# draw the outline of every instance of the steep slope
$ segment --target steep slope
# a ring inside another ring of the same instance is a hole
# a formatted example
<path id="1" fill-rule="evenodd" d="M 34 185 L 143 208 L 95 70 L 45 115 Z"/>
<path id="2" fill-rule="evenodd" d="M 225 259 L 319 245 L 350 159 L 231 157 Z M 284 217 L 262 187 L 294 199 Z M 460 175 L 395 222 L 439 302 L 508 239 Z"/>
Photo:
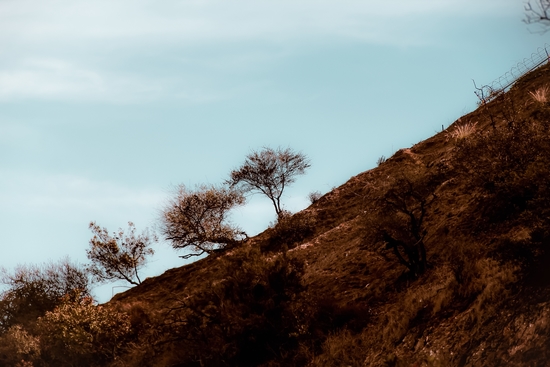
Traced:
<path id="1" fill-rule="evenodd" d="M 130 366 L 132 359 L 151 366 L 195 365 L 434 366 L 546 365 L 550 343 L 550 280 L 548 243 L 550 238 L 550 146 L 548 139 L 550 104 L 533 94 L 550 85 L 550 67 L 544 66 L 518 80 L 511 90 L 456 121 L 448 129 L 408 149 L 402 149 L 378 167 L 354 177 L 284 223 L 253 238 L 244 247 L 213 256 L 147 280 L 143 284 L 117 296 L 110 302 L 134 315 L 134 324 L 143 329 L 136 341 L 137 347 L 121 359 Z M 246 355 L 263 348 L 274 351 L 248 359 Z M 197 315 L 210 307 L 215 309 L 198 321 Z M 197 329 L 205 336 L 204 344 L 198 343 Z M 254 335 L 254 325 L 264 325 Z M 225 346 L 210 350 L 215 343 Z"/>

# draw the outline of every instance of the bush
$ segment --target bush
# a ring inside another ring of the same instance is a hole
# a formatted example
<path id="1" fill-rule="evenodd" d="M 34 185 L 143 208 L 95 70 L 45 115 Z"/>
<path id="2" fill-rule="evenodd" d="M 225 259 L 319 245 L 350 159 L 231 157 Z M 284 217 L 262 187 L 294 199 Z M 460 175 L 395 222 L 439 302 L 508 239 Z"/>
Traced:
<path id="1" fill-rule="evenodd" d="M 311 204 L 313 204 L 317 202 L 323 195 L 322 193 L 318 191 L 314 191 L 314 192 L 309 193 L 308 197 L 310 201 Z"/>
<path id="2" fill-rule="evenodd" d="M 66 297 L 63 303 L 52 311 L 47 312 L 38 322 L 38 328 L 43 360 L 47 365 L 66 366 L 103 366 L 112 361 L 121 352 L 130 333 L 130 323 L 127 315 L 104 306 L 96 305 L 90 297 L 85 297 L 80 300 L 72 300 Z"/>
<path id="3" fill-rule="evenodd" d="M 286 211 L 281 214 L 276 223 L 270 230 L 270 234 L 269 239 L 262 244 L 262 250 L 274 252 L 292 248 L 305 239 L 313 235 L 315 228 L 315 218 L 308 214 L 301 213 L 294 215 Z"/>
<path id="4" fill-rule="evenodd" d="M 19 325 L 11 327 L 0 338 L 0 364 L 3 366 L 13 366 L 29 364 L 32 367 L 32 361 L 37 360 L 40 355 L 40 351 L 39 338 L 30 334 Z"/>
<path id="5" fill-rule="evenodd" d="M 0 332 L 4 332 L 14 325 L 20 325 L 29 329 L 35 322 L 37 318 L 54 309 L 65 296 L 88 296 L 90 292 L 88 275 L 85 270 L 67 260 L 63 260 L 59 262 L 40 265 L 17 266 L 12 273 L 2 268 L 1 282 L 9 287 L 0 294 Z"/>

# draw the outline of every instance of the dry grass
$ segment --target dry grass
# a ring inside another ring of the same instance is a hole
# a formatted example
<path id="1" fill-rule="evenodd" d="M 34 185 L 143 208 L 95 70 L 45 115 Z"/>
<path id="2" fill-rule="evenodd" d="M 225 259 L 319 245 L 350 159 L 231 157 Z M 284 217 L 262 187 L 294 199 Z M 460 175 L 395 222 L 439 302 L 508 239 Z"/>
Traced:
<path id="1" fill-rule="evenodd" d="M 471 307 L 472 312 L 470 316 L 475 323 L 477 327 L 481 327 L 484 321 L 495 315 L 499 304 L 499 300 L 505 299 L 508 294 L 508 287 L 512 284 L 517 281 L 518 266 L 511 264 L 499 264 L 496 260 L 490 259 L 480 259 L 475 264 L 476 276 L 473 278 L 470 286 L 472 289 L 471 293 L 478 294 Z"/>
<path id="2" fill-rule="evenodd" d="M 544 103 L 548 102 L 548 94 L 549 90 L 548 86 L 543 86 L 534 91 L 529 91 L 529 94 L 533 100 L 540 103 Z"/>
<path id="3" fill-rule="evenodd" d="M 328 336 L 323 345 L 323 353 L 313 358 L 308 366 L 313 367 L 330 367 L 339 365 L 342 366 L 359 367 L 364 365 L 364 361 L 370 341 L 368 338 L 370 336 L 366 333 L 362 333 L 358 335 L 353 334 L 347 330 Z"/>
<path id="4" fill-rule="evenodd" d="M 446 137 L 447 141 L 451 139 L 460 140 L 464 139 L 471 135 L 471 134 L 475 132 L 477 122 L 475 123 L 466 123 L 462 125 L 457 126 L 451 131 L 446 133 Z"/>

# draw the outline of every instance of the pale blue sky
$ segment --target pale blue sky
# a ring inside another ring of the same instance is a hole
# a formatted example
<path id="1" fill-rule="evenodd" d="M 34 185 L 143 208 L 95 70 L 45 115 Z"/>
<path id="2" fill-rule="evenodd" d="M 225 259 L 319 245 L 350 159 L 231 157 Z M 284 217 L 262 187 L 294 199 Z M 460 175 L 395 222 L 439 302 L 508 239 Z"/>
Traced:
<path id="1" fill-rule="evenodd" d="M 221 183 L 250 150 L 266 146 L 289 146 L 310 156 L 313 167 L 290 188 L 283 202 L 294 212 L 307 206 L 307 194 L 312 191 L 326 192 L 357 174 L 375 166 L 377 158 L 425 139 L 476 107 L 472 79 L 481 84 L 489 83 L 548 41 L 548 34 L 533 33 L 523 22 L 522 0 L 447 0 L 232 1 L 52 0 L 0 0 L 0 243 L 3 249 L 0 265 L 10 268 L 19 263 L 36 263 L 68 256 L 83 263 L 91 234 L 87 227 L 91 219 L 113 231 L 133 220 L 138 228 L 152 227 L 173 184 Z M 235 213 L 235 221 L 252 235 L 262 230 L 275 218 L 269 200 L 257 196 Z M 166 243 L 157 245 L 158 254 L 144 273 L 151 276 L 183 263 Z M 110 298 L 111 285 L 97 290 L 101 301 Z"/>

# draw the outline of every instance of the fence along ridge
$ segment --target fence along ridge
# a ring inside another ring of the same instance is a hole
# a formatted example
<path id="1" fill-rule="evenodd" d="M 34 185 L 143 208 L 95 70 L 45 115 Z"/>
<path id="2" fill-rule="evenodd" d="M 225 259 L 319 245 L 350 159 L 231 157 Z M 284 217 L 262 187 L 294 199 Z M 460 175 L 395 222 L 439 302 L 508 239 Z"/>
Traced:
<path id="1" fill-rule="evenodd" d="M 542 47 L 539 47 L 536 52 L 532 53 L 530 58 L 525 58 L 500 77 L 496 79 L 490 84 L 484 85 L 479 88 L 474 84 L 476 91 L 474 92 L 480 100 L 481 104 L 485 104 L 494 99 L 511 88 L 512 85 L 520 78 L 529 72 L 539 67 L 547 61 L 550 61 L 550 56 L 548 52 L 550 45 L 546 44 Z"/>

